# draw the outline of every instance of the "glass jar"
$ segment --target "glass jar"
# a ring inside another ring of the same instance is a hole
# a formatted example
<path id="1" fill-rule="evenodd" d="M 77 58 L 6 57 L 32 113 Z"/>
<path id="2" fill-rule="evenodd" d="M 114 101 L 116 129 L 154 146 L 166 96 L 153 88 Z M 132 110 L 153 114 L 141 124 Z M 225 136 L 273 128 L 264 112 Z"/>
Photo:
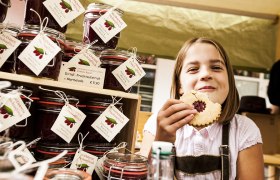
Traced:
<path id="1" fill-rule="evenodd" d="M 80 42 L 73 41 L 67 40 L 65 42 L 65 47 L 64 51 L 63 62 L 67 62 L 71 59 L 79 52 L 80 52 L 80 51 L 83 46 L 84 45 Z"/>
<path id="2" fill-rule="evenodd" d="M 112 73 L 116 68 L 128 59 L 129 59 L 130 55 L 128 52 L 123 50 L 108 49 L 103 51 L 102 50 L 100 57 L 101 63 L 102 61 L 101 67 L 106 69 L 104 84 L 104 89 L 110 89 L 114 90 L 125 91 L 121 84 L 119 82 Z"/>
<path id="3" fill-rule="evenodd" d="M 127 154 L 116 152 L 111 152 L 106 155 L 105 158 L 103 165 L 103 176 L 108 179 L 115 179 L 136 180 L 146 180 L 147 178 L 148 166 L 148 162 L 147 158 L 139 155 L 133 154 Z"/>
<path id="4" fill-rule="evenodd" d="M 61 168 L 67 166 L 71 167 L 69 163 L 71 163 L 74 157 L 76 152 L 79 148 L 79 145 L 77 144 L 56 143 L 38 143 L 35 149 L 35 157 L 37 161 L 41 161 L 49 159 L 54 157 L 58 155 L 64 151 L 65 150 L 69 151 L 67 153 L 67 154 L 60 159 L 56 161 L 49 164 L 50 167 L 48 168 Z"/>
<path id="5" fill-rule="evenodd" d="M 98 143 L 94 144 L 90 144 L 90 145 L 85 144 L 84 149 L 84 151 L 96 156 L 99 158 L 103 157 L 104 153 L 109 151 L 113 149 L 116 145 L 116 143 Z"/>
<path id="6" fill-rule="evenodd" d="M 86 106 L 85 111 L 86 117 L 80 128 L 81 133 L 85 135 L 88 131 L 89 133 L 85 139 L 84 142 L 85 144 L 102 143 L 107 143 L 108 141 L 91 126 L 94 122 L 108 107 L 112 102 L 112 100 L 111 99 L 99 98 L 94 98 L 86 102 Z M 119 103 L 115 105 L 117 108 L 121 110 L 122 106 L 122 103 Z"/>
<path id="7" fill-rule="evenodd" d="M 7 13 L 8 8 L 12 7 L 11 6 L 11 4 L 10 0 L 0 0 L 0 23 L 1 23 L 5 20 Z"/>
<path id="8" fill-rule="evenodd" d="M 60 32 L 65 33 L 67 29 L 67 25 L 66 25 L 63 27 L 60 26 L 51 14 L 43 4 L 43 2 L 46 0 L 24 0 L 26 1 L 25 8 L 24 22 L 25 24 L 36 25 L 40 25 L 40 21 L 39 18 L 36 13 L 30 10 L 31 8 L 37 12 L 40 16 L 42 20 L 43 19 L 46 17 L 48 17 L 48 22 L 47 27 L 54 29 Z"/>
<path id="9" fill-rule="evenodd" d="M 70 169 L 64 168 L 60 168 L 58 169 L 49 169 L 46 173 L 44 180 L 55 180 L 53 179 L 60 180 L 92 180 L 91 175 L 83 171 L 79 170 Z"/>
<path id="10" fill-rule="evenodd" d="M 41 137 L 43 142 L 58 143 L 65 143 L 65 141 L 59 136 L 50 129 L 53 125 L 58 116 L 62 109 L 62 108 L 65 104 L 64 100 L 56 96 L 57 97 L 50 96 L 46 96 L 47 92 L 46 94 L 40 95 L 40 101 L 38 101 L 37 111 L 36 118 L 37 120 L 35 125 L 36 133 L 37 137 Z M 78 101 L 80 100 L 72 96 L 68 96 L 68 100 L 71 105 L 76 106 L 80 108 L 84 107 L 84 105 L 77 105 Z M 78 142 L 77 133 L 76 133 L 71 142 L 75 143 Z"/>
<path id="11" fill-rule="evenodd" d="M 0 70 L 4 72 L 14 73 L 15 71 L 15 65 L 16 59 L 15 52 L 13 52 L 10 56 L 4 63 L 1 67 Z M 0 23 L 0 32 L 5 31 L 3 32 L 8 33 L 12 36 L 16 38 L 17 38 L 17 36 L 20 31 L 20 27 L 16 25 L 12 24 L 10 24 Z"/>
<path id="12" fill-rule="evenodd" d="M 20 140 L 29 141 L 33 140 L 36 138 L 34 134 L 34 127 L 35 121 L 34 117 L 35 113 L 35 109 L 36 103 L 39 99 L 38 97 L 32 96 L 33 92 L 32 90 L 25 87 L 21 86 L 12 85 L 11 87 L 4 89 L 1 90 L 1 92 L 6 93 L 8 93 L 14 90 L 19 90 L 22 95 L 21 94 L 21 98 L 26 107 L 29 111 L 31 115 L 27 118 L 8 128 L 8 136 L 14 141 Z M 34 101 L 32 103 L 30 100 L 30 99 Z"/>
<path id="13" fill-rule="evenodd" d="M 112 49 L 116 48 L 117 44 L 118 44 L 118 40 L 120 36 L 120 33 L 117 34 L 105 44 L 103 41 L 91 27 L 92 24 L 110 9 L 113 7 L 107 4 L 99 3 L 92 3 L 90 4 L 89 4 L 86 11 L 84 15 L 84 22 L 83 27 L 84 25 L 83 38 L 83 42 L 87 44 L 89 44 L 95 41 L 96 40 L 98 40 L 92 47 L 94 50 L 101 51 L 105 49 L 111 48 Z M 118 13 L 120 16 L 123 15 L 123 11 L 119 9 L 115 9 L 114 11 Z"/>
<path id="14" fill-rule="evenodd" d="M 61 48 L 61 50 L 49 63 L 41 72 L 38 76 L 39 77 L 49 78 L 55 80 L 57 80 L 60 72 L 60 68 L 62 60 L 64 50 L 65 42 L 65 35 L 53 29 L 47 28 L 46 28 L 44 32 L 47 36 Z M 15 54 L 18 57 L 20 54 L 28 45 L 39 33 L 40 31 L 40 27 L 36 25 L 25 25 L 21 31 L 18 35 L 18 39 L 22 41 L 20 45 L 17 49 Z M 16 73 L 21 74 L 36 76 L 26 65 L 17 58 L 16 62 Z"/>

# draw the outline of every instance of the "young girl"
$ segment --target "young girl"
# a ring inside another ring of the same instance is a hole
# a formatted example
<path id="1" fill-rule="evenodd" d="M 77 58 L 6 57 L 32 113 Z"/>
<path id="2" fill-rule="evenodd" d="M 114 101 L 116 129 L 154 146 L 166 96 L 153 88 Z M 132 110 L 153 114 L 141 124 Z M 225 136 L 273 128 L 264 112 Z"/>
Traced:
<path id="1" fill-rule="evenodd" d="M 263 157 L 262 150 L 262 141 L 260 131 L 253 121 L 246 117 L 236 114 L 239 106 L 239 96 L 235 84 L 233 71 L 227 55 L 225 51 L 221 45 L 215 41 L 207 38 L 195 38 L 186 42 L 179 52 L 176 61 L 171 92 L 171 97 L 162 107 L 158 114 L 152 115 L 145 125 L 144 130 L 144 136 L 140 154 L 147 156 L 153 140 L 162 141 L 166 141 L 174 143 L 176 150 L 176 157 L 175 166 L 177 179 L 211 179 L 215 180 L 220 179 L 237 179 L 252 180 L 263 179 L 264 175 Z M 222 105 L 222 111 L 218 121 L 208 126 L 199 128 L 188 125 L 188 122 L 192 120 L 197 111 L 194 107 L 186 104 L 179 99 L 181 95 L 192 90 L 206 93 L 211 101 Z"/>

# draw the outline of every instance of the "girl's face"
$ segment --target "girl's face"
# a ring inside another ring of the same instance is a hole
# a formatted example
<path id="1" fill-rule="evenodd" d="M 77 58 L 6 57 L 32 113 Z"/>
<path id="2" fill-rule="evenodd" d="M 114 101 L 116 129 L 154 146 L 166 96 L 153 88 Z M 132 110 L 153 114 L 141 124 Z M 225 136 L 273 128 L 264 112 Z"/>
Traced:
<path id="1" fill-rule="evenodd" d="M 228 75 L 226 67 L 223 60 L 218 51 L 213 45 L 205 43 L 195 43 L 189 48 L 183 63 L 182 70 L 180 74 L 180 84 L 181 82 L 180 94 L 182 94 L 194 90 L 201 92 L 207 93 L 210 100 L 216 103 L 223 104 L 223 103 L 227 97 L 229 90 Z"/>

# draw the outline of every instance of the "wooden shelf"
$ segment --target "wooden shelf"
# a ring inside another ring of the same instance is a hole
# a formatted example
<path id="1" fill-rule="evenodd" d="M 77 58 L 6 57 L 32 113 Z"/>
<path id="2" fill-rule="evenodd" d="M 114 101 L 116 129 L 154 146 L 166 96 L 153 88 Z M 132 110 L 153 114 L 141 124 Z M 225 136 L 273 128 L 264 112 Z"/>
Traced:
<path id="1" fill-rule="evenodd" d="M 26 86 L 30 87 L 31 86 L 38 90 L 38 86 L 47 87 L 54 89 L 57 89 L 65 91 L 65 93 L 70 94 L 76 96 L 80 99 L 86 99 L 92 97 L 99 97 L 114 96 L 122 98 L 123 106 L 123 113 L 129 118 L 129 122 L 126 125 L 115 138 L 114 142 L 118 143 L 123 142 L 127 142 L 128 144 L 127 148 L 133 152 L 134 152 L 136 137 L 138 118 L 139 110 L 140 112 L 141 97 L 140 95 L 118 91 L 103 89 L 99 89 L 86 86 L 82 86 L 78 85 L 61 82 L 48 79 L 34 77 L 23 75 L 1 72 L 0 73 L 0 80 L 5 80 L 9 81 L 14 84 Z"/>

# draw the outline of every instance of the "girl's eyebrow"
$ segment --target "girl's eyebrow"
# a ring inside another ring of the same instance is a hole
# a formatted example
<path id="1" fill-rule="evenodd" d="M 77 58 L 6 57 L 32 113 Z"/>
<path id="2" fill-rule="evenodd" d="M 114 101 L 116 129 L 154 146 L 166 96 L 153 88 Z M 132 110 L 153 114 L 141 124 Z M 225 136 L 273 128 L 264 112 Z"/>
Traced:
<path id="1" fill-rule="evenodd" d="M 210 63 L 223 63 L 221 64 L 225 65 L 224 61 L 219 59 L 212 59 L 211 58 Z"/>

